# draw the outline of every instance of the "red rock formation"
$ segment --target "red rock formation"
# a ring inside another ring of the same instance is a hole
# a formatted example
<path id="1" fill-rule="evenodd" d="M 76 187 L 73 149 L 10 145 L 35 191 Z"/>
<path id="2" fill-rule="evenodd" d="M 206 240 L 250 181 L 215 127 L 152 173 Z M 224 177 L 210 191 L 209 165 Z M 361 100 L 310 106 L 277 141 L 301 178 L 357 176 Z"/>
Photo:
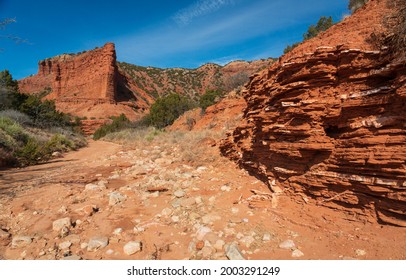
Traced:
<path id="1" fill-rule="evenodd" d="M 221 146 L 222 153 L 237 162 L 253 174 L 268 182 L 273 190 L 282 190 L 301 196 L 305 194 L 314 198 L 322 205 L 350 212 L 349 218 L 357 216 L 406 227 L 406 72 L 405 61 L 395 63 L 391 62 L 383 49 L 377 49 L 366 40 L 374 32 L 383 30 L 381 19 L 390 13 L 384 0 L 370 0 L 368 4 L 354 15 L 316 38 L 304 43 L 265 71 L 260 72 L 251 79 L 244 96 L 247 102 L 243 123 L 230 134 Z"/>

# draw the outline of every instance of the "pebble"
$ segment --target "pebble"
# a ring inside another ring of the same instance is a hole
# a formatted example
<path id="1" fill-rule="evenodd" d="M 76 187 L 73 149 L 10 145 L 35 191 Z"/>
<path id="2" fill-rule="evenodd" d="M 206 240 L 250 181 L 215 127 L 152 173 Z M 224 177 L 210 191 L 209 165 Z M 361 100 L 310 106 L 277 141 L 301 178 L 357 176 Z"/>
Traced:
<path id="1" fill-rule="evenodd" d="M 205 245 L 205 243 L 201 240 L 197 242 L 195 246 L 198 251 L 203 249 L 203 248 Z"/>
<path id="2" fill-rule="evenodd" d="M 263 236 L 262 240 L 265 241 L 269 241 L 273 238 L 272 237 L 270 233 L 265 233 Z"/>
<path id="3" fill-rule="evenodd" d="M 71 234 L 73 235 L 68 235 L 70 236 L 66 237 L 66 241 L 68 241 L 72 243 L 73 244 L 79 244 L 81 240 L 80 236 L 75 234 Z"/>
<path id="4" fill-rule="evenodd" d="M 71 256 L 67 256 L 62 259 L 64 260 L 81 260 L 82 258 L 80 256 L 76 255 L 69 255 Z"/>
<path id="5" fill-rule="evenodd" d="M 61 238 L 63 238 L 69 235 L 70 231 L 69 227 L 67 226 L 63 226 L 63 228 L 61 229 L 59 234 Z"/>
<path id="6" fill-rule="evenodd" d="M 304 253 L 301 251 L 297 249 L 295 249 L 292 253 L 292 257 L 299 258 L 304 256 Z"/>
<path id="7" fill-rule="evenodd" d="M 205 224 L 211 224 L 216 221 L 219 220 L 221 220 L 221 217 L 217 215 L 213 214 L 207 214 L 202 217 L 202 223 Z"/>
<path id="8" fill-rule="evenodd" d="M 294 249 L 296 246 L 293 240 L 287 240 L 283 241 L 283 242 L 279 244 L 279 248 L 284 249 Z"/>
<path id="9" fill-rule="evenodd" d="M 82 249 L 86 249 L 88 247 L 88 243 L 84 242 L 80 244 L 80 248 Z"/>
<path id="10" fill-rule="evenodd" d="M 187 207 L 185 208 L 189 207 L 194 206 L 192 205 L 196 204 L 196 202 L 195 198 L 191 197 L 190 198 L 184 199 L 182 200 L 180 205 L 182 206 L 180 207 Z"/>
<path id="11" fill-rule="evenodd" d="M 88 191 L 104 190 L 105 188 L 105 186 L 101 186 L 97 184 L 91 184 L 93 183 L 85 185 L 85 190 Z"/>
<path id="12" fill-rule="evenodd" d="M 68 217 L 60 219 L 54 221 L 53 224 L 53 230 L 56 231 L 61 231 L 64 227 L 68 227 L 68 229 L 71 225 L 71 219 Z"/>
<path id="13" fill-rule="evenodd" d="M 132 255 L 136 253 L 141 251 L 142 249 L 142 243 L 138 241 L 131 241 L 124 245 L 123 250 L 126 255 Z"/>
<path id="14" fill-rule="evenodd" d="M 123 231 L 123 229 L 121 228 L 116 228 L 113 232 L 114 235 L 120 235 Z"/>
<path id="15" fill-rule="evenodd" d="M 32 237 L 28 236 L 15 236 L 12 240 L 12 245 L 11 243 L 12 248 L 19 248 L 24 247 L 32 243 Z"/>
<path id="16" fill-rule="evenodd" d="M 358 248 L 355 252 L 357 256 L 365 256 L 367 254 L 365 250 L 359 249 Z"/>
<path id="17" fill-rule="evenodd" d="M 195 198 L 195 202 L 196 204 L 200 204 L 204 202 L 203 201 L 202 197 L 199 196 Z"/>
<path id="18" fill-rule="evenodd" d="M 173 213 L 172 209 L 168 208 L 164 208 L 161 212 L 162 216 L 168 217 Z"/>
<path id="19" fill-rule="evenodd" d="M 246 247 L 249 248 L 252 244 L 253 243 L 255 242 L 255 238 L 252 236 L 245 236 L 241 239 L 241 243 L 242 241 Z"/>
<path id="20" fill-rule="evenodd" d="M 109 248 L 106 252 L 107 255 L 112 255 L 114 252 L 114 250 L 110 249 Z"/>
<path id="21" fill-rule="evenodd" d="M 117 192 L 112 192 L 111 194 L 110 192 L 109 199 L 109 205 L 112 206 L 113 206 L 122 202 L 125 200 L 125 195 L 124 197 L 121 193 Z"/>
<path id="22" fill-rule="evenodd" d="M 181 198 L 185 196 L 185 192 L 182 190 L 178 190 L 174 192 L 174 196 L 178 198 Z"/>
<path id="23" fill-rule="evenodd" d="M 199 240 L 203 240 L 203 239 L 207 233 L 211 232 L 211 229 L 207 227 L 200 227 L 197 232 L 196 235 L 196 239 Z"/>
<path id="24" fill-rule="evenodd" d="M 70 248 L 72 244 L 72 243 L 68 241 L 63 241 L 65 242 L 60 243 L 58 246 L 60 250 L 66 250 Z"/>
<path id="25" fill-rule="evenodd" d="M 180 221 L 180 220 L 179 216 L 172 216 L 171 219 L 174 223 L 176 223 Z"/>
<path id="26" fill-rule="evenodd" d="M 213 249 L 210 247 L 206 246 L 202 248 L 201 251 L 203 257 L 206 258 L 210 257 L 213 252 Z"/>
<path id="27" fill-rule="evenodd" d="M 233 208 L 232 206 L 231 211 L 233 214 L 237 214 L 239 211 L 239 209 L 234 207 Z"/>
<path id="28" fill-rule="evenodd" d="M 106 237 L 94 237 L 90 239 L 87 246 L 87 251 L 96 251 L 99 249 L 106 247 L 108 244 L 108 238 Z"/>
<path id="29" fill-rule="evenodd" d="M 230 243 L 232 244 L 227 244 L 225 247 L 225 251 L 226 255 L 229 260 L 245 260 L 245 259 L 240 251 L 238 247 L 235 243 Z"/>
<path id="30" fill-rule="evenodd" d="M 220 239 L 218 240 L 214 243 L 214 248 L 218 251 L 219 251 L 223 250 L 224 244 L 225 246 L 225 241 Z"/>
<path id="31" fill-rule="evenodd" d="M 222 191 L 227 192 L 231 191 L 231 187 L 227 186 L 228 185 L 224 185 L 220 188 L 221 190 Z"/>

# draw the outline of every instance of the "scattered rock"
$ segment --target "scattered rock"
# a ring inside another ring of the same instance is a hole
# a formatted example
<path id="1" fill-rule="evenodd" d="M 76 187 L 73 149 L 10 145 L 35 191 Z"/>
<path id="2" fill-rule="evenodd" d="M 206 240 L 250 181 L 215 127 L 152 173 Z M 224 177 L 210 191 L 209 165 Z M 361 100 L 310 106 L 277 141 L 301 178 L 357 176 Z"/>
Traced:
<path id="1" fill-rule="evenodd" d="M 299 258 L 304 256 L 304 253 L 301 251 L 297 249 L 295 249 L 292 253 L 292 257 Z"/>
<path id="2" fill-rule="evenodd" d="M 296 247 L 296 246 L 293 240 L 287 240 L 283 241 L 283 242 L 279 244 L 279 248 L 284 249 L 295 249 Z"/>
<path id="3" fill-rule="evenodd" d="M 124 245 L 123 250 L 126 255 L 132 255 L 136 253 L 141 251 L 142 249 L 142 243 L 138 241 L 131 241 Z"/>
<path id="4" fill-rule="evenodd" d="M 59 234 L 61 238 L 63 238 L 69 235 L 70 231 L 69 227 L 67 226 L 63 226 L 62 229 L 61 229 Z"/>
<path id="5" fill-rule="evenodd" d="M 185 196 L 185 192 L 182 190 L 178 190 L 174 192 L 174 196 L 178 198 L 181 198 Z"/>
<path id="6" fill-rule="evenodd" d="M 162 216 L 167 217 L 168 217 L 173 213 L 172 209 L 168 208 L 164 208 L 161 212 Z"/>
<path id="7" fill-rule="evenodd" d="M 124 231 L 123 230 L 122 228 L 116 228 L 113 232 L 114 235 L 122 235 L 120 234 Z"/>
<path id="8" fill-rule="evenodd" d="M 219 251 L 223 250 L 224 244 L 225 246 L 225 241 L 224 241 L 220 239 L 218 240 L 214 243 L 214 248 L 218 251 Z"/>
<path id="9" fill-rule="evenodd" d="M 94 237 L 90 239 L 87 245 L 87 251 L 96 251 L 99 249 L 106 247 L 108 244 L 108 238 L 106 237 Z"/>
<path id="10" fill-rule="evenodd" d="M 215 214 L 207 214 L 202 217 L 202 223 L 205 224 L 211 224 L 216 221 L 221 220 L 221 217 Z"/>
<path id="11" fill-rule="evenodd" d="M 53 158 L 62 158 L 63 157 L 61 152 L 55 151 L 57 152 L 53 152 L 52 155 Z"/>
<path id="12" fill-rule="evenodd" d="M 365 250 L 359 249 L 355 250 L 355 252 L 356 256 L 360 257 L 361 256 L 365 256 L 367 254 Z"/>
<path id="13" fill-rule="evenodd" d="M 235 243 L 230 243 L 232 244 L 227 244 L 225 247 L 225 251 L 226 255 L 229 260 L 245 260 L 245 259 L 242 254 L 238 247 Z"/>
<path id="14" fill-rule="evenodd" d="M 80 244 L 80 248 L 82 249 L 86 249 L 88 247 L 88 243 L 84 242 Z"/>
<path id="15" fill-rule="evenodd" d="M 68 238 L 67 236 L 65 240 L 71 242 L 73 244 L 79 244 L 81 240 L 80 236 L 75 234 L 71 234 L 73 235 L 69 235 Z"/>
<path id="16" fill-rule="evenodd" d="M 199 251 L 202 250 L 205 244 L 202 240 L 201 240 L 197 242 L 195 247 L 197 248 L 195 249 Z"/>
<path id="17" fill-rule="evenodd" d="M 265 233 L 263 236 L 262 240 L 266 242 L 267 241 L 273 240 L 272 239 L 272 235 L 269 233 Z"/>
<path id="18" fill-rule="evenodd" d="M 82 260 L 82 257 L 81 257 L 77 255 L 69 255 L 71 256 L 67 256 L 62 259 L 64 260 Z"/>
<path id="19" fill-rule="evenodd" d="M 61 231 L 64 227 L 68 227 L 68 229 L 71 225 L 71 220 L 68 216 L 67 218 L 64 218 L 56 220 L 53 223 L 53 230 L 56 231 Z"/>
<path id="20" fill-rule="evenodd" d="M 241 242 L 245 244 L 244 245 L 248 248 L 255 242 L 255 238 L 252 236 L 243 236 L 245 237 L 241 238 Z"/>
<path id="21" fill-rule="evenodd" d="M 203 258 L 209 258 L 213 253 L 213 249 L 210 247 L 206 246 L 201 249 L 201 253 Z"/>
<path id="22" fill-rule="evenodd" d="M 223 185 L 220 189 L 222 190 L 220 191 L 229 192 L 231 191 L 231 187 L 227 186 L 228 185 Z"/>
<path id="23" fill-rule="evenodd" d="M 110 192 L 109 199 L 109 205 L 112 206 L 113 206 L 122 202 L 126 199 L 121 193 L 117 192 L 112 192 L 111 194 Z"/>
<path id="24" fill-rule="evenodd" d="M 87 205 L 85 206 L 77 209 L 74 211 L 80 215 L 87 216 L 91 216 L 95 213 L 99 211 L 98 207 L 95 205 Z"/>
<path id="25" fill-rule="evenodd" d="M 180 220 L 179 216 L 172 216 L 171 219 L 174 223 L 176 223 L 180 221 Z"/>
<path id="26" fill-rule="evenodd" d="M 104 190 L 105 188 L 104 184 L 103 186 L 96 184 L 91 184 L 93 183 L 85 185 L 85 190 L 88 191 Z"/>
<path id="27" fill-rule="evenodd" d="M 203 240 L 203 239 L 207 233 L 211 232 L 211 229 L 207 227 L 200 227 L 197 232 L 196 235 L 196 239 L 199 240 Z"/>
<path id="28" fill-rule="evenodd" d="M 32 237 L 28 236 L 15 236 L 12 240 L 12 245 L 11 243 L 12 248 L 21 248 L 27 246 L 32 243 Z"/>
<path id="29" fill-rule="evenodd" d="M 72 244 L 72 243 L 68 241 L 63 241 L 65 242 L 60 243 L 58 246 L 60 250 L 66 250 L 70 248 Z"/>
<path id="30" fill-rule="evenodd" d="M 195 198 L 191 197 L 190 198 L 184 199 L 182 200 L 180 205 L 182 206 L 180 207 L 186 207 L 184 208 L 191 207 L 195 204 L 196 204 L 196 202 Z"/>
<path id="31" fill-rule="evenodd" d="M 110 249 L 109 248 L 106 252 L 107 255 L 112 255 L 114 252 L 114 250 Z"/>

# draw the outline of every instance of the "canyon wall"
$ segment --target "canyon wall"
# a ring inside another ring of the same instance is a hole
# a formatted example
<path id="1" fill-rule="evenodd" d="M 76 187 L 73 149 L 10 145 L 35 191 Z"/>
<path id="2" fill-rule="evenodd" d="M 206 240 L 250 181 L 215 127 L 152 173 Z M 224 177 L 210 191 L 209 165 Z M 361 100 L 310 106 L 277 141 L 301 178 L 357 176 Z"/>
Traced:
<path id="1" fill-rule="evenodd" d="M 276 192 L 286 192 L 303 202 L 310 197 L 321 205 L 347 211 L 349 219 L 377 220 L 399 226 L 406 226 L 406 60 L 393 62 L 385 46 L 378 48 L 369 42 L 372 32 L 385 32 L 381 20 L 391 13 L 385 0 L 371 0 L 364 8 L 318 37 L 302 44 L 268 69 L 257 74 L 250 80 L 244 95 L 247 104 L 242 122 L 221 144 L 222 153 L 237 162 L 252 174 L 269 183 L 270 188 Z"/>

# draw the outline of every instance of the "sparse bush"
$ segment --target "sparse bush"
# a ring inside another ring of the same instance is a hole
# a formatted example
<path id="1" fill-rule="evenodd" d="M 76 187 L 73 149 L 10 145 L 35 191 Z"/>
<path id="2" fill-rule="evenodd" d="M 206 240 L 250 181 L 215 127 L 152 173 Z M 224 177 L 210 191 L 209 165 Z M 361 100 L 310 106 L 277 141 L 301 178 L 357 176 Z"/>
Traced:
<path id="1" fill-rule="evenodd" d="M 223 94 L 221 91 L 217 90 L 206 90 L 206 93 L 200 97 L 199 106 L 204 110 L 206 110 L 206 108 L 218 102 L 219 100 L 223 95 Z"/>
<path id="2" fill-rule="evenodd" d="M 291 45 L 289 45 L 284 49 L 283 53 L 284 51 L 284 55 L 285 54 L 289 52 L 299 45 L 300 43 L 298 42 Z"/>
<path id="3" fill-rule="evenodd" d="M 172 124 L 181 114 L 197 106 L 192 101 L 186 97 L 175 94 L 170 94 L 170 95 L 157 99 L 155 103 L 151 107 L 150 112 L 146 120 L 149 124 L 157 128 L 163 128 L 167 126 Z"/>
<path id="4" fill-rule="evenodd" d="M 304 40 L 308 40 L 312 38 L 317 36 L 320 33 L 327 30 L 328 29 L 334 24 L 331 16 L 329 17 L 322 16 L 319 20 L 316 25 L 313 25 L 309 26 L 308 30 L 304 35 L 303 33 L 303 38 Z"/>
<path id="5" fill-rule="evenodd" d="M 23 113 L 16 110 L 10 109 L 6 109 L 8 110 L 0 111 L 0 118 L 2 117 L 6 117 L 11 119 L 21 125 L 32 125 L 33 123 L 33 122 L 29 116 Z"/>
<path id="6" fill-rule="evenodd" d="M 105 136 L 109 133 L 115 132 L 121 129 L 123 129 L 130 126 L 130 122 L 127 117 L 123 114 L 119 115 L 121 116 L 115 117 L 116 116 L 111 117 L 112 121 L 112 123 L 108 123 L 104 125 L 97 129 L 93 135 L 93 140 L 97 140 Z"/>
<path id="7" fill-rule="evenodd" d="M 353 13 L 360 8 L 365 5 L 368 1 L 369 0 L 349 0 L 348 9 Z"/>

